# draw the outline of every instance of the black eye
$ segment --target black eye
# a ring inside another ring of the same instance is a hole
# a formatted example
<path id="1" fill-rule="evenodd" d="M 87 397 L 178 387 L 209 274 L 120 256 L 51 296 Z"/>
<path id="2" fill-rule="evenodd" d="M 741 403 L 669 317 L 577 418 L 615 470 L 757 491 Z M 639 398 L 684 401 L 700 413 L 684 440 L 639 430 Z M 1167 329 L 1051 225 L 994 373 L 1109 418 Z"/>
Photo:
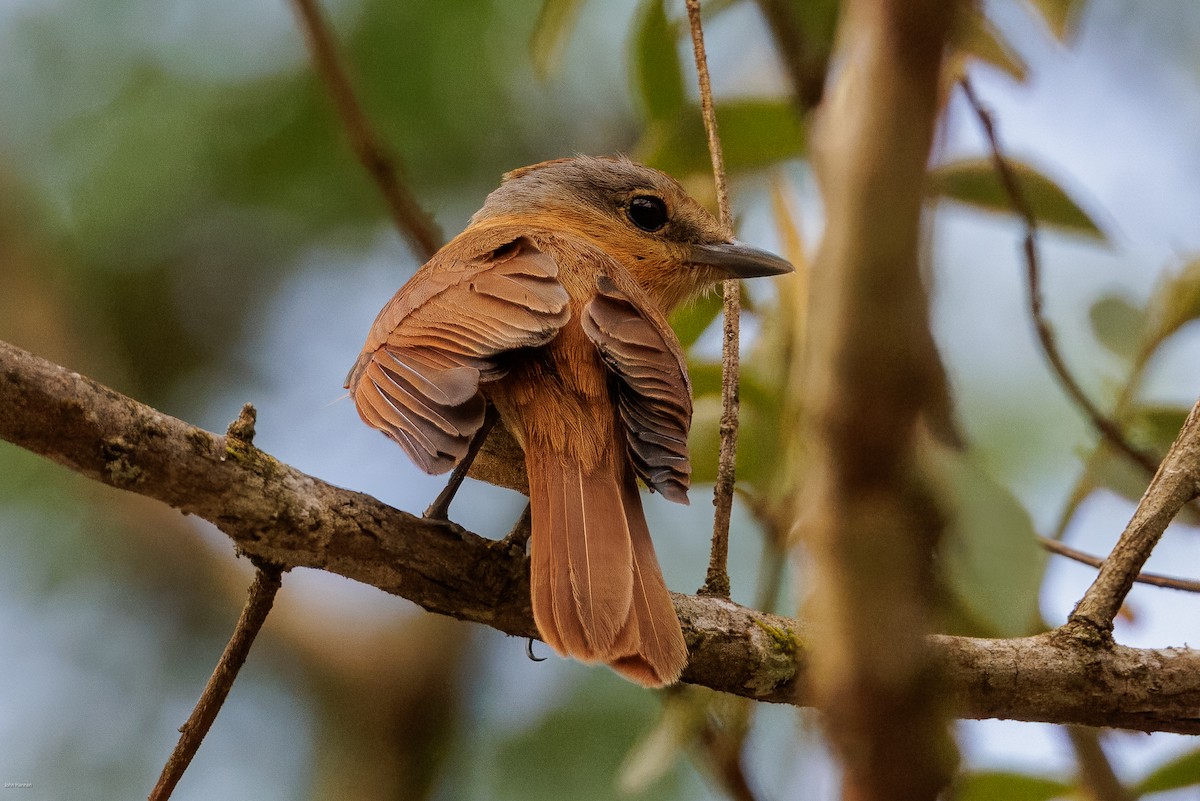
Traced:
<path id="1" fill-rule="evenodd" d="M 631 222 L 639 228 L 647 232 L 656 232 L 665 226 L 669 219 L 665 201 L 655 196 L 643 195 L 633 197 L 629 202 L 626 213 Z"/>

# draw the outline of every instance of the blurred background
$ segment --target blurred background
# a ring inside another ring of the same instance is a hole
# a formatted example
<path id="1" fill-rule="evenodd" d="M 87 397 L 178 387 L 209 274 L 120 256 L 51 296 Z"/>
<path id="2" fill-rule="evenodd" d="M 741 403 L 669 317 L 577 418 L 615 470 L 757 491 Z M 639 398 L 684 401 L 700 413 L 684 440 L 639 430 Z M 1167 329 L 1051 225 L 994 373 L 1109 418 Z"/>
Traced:
<path id="1" fill-rule="evenodd" d="M 0 12 L 0 336 L 187 421 L 221 432 L 246 401 L 259 408 L 257 446 L 311 474 L 419 513 L 441 487 L 359 420 L 340 387 L 376 312 L 418 265 L 352 151 L 308 56 L 293 10 L 282 0 L 5 0 Z M 1126 522 L 1146 478 L 1107 452 L 1046 371 L 1026 310 L 1018 224 L 992 176 L 978 122 L 950 81 L 968 70 L 1012 158 L 1022 162 L 1040 222 L 1047 312 L 1067 360 L 1087 390 L 1145 447 L 1165 451 L 1200 387 L 1200 87 L 1200 6 L 1189 0 L 989 0 L 964 24 L 947 81 L 947 108 L 934 160 L 927 241 L 937 338 L 949 371 L 966 452 L 941 455 L 955 518 L 943 549 L 945 630 L 1009 637 L 1063 622 L 1094 571 L 1038 551 L 1035 532 L 1103 556 Z M 209 737 L 174 795 L 179 799 L 605 799 L 834 798 L 837 786 L 811 715 L 684 688 L 654 696 L 604 671 L 557 659 L 532 663 L 521 640 L 423 612 L 406 601 L 328 574 L 288 573 L 274 613 Z M 97 485 L 5 443 L 0 446 L 0 782 L 32 782 L 23 799 L 136 798 L 149 792 L 236 619 L 252 572 L 219 531 L 153 502 Z M 675 173 L 702 199 L 712 194 L 681 3 L 652 0 L 464 0 L 456 3 L 338 0 L 323 4 L 366 112 L 417 196 L 449 236 L 457 233 L 506 169 L 570 154 L 624 152 Z M 804 594 L 783 553 L 804 453 L 793 437 L 804 391 L 795 359 L 802 348 L 806 265 L 821 236 L 820 194 L 806 159 L 808 133 L 836 23 L 836 1 L 706 3 L 709 51 L 741 239 L 791 256 L 797 277 L 747 288 L 742 442 L 732 560 L 734 600 L 794 613 Z M 715 456 L 719 342 L 710 298 L 674 321 L 693 362 L 697 401 L 692 507 L 645 500 L 669 586 L 691 592 L 704 580 Z M 1037 799 L 1080 794 L 1076 750 L 1059 727 L 1007 722 L 960 722 L 961 799 Z M 1111 733 L 1103 744 L 1129 791 L 1195 799 L 1200 762 L 1188 737 Z M 1118 625 L 1117 640 L 1137 646 L 1182 645 L 1200 638 L 1200 601 L 1193 595 L 1137 586 Z M 455 520 L 484 535 L 502 536 L 524 505 L 519 495 L 472 483 L 451 510 Z M 1186 520 L 1171 527 L 1148 569 L 1200 577 L 1200 538 Z"/>

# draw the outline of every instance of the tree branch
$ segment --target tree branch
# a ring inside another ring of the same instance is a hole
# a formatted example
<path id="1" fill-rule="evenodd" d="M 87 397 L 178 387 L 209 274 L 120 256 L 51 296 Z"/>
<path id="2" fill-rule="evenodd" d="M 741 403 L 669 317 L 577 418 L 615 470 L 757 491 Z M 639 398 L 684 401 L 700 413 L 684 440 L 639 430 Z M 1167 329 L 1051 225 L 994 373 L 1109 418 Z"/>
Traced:
<path id="1" fill-rule="evenodd" d="M 400 177 L 401 170 L 395 159 L 388 154 L 371 127 L 340 61 L 332 35 L 316 0 L 292 0 L 312 56 L 315 69 L 325 83 L 347 133 L 352 149 L 365 170 L 376 184 L 388 205 L 393 221 L 400 233 L 407 238 L 414 251 L 424 260 L 430 259 L 442 244 L 442 235 L 435 221 L 420 205 Z"/>
<path id="2" fill-rule="evenodd" d="M 727 568 L 729 533 L 734 493 L 739 418 L 740 284 L 738 280 L 725 280 L 723 284 L 722 410 L 719 426 L 720 445 L 713 503 L 715 508 L 710 559 L 702 592 L 708 595 L 729 598 L 730 582 Z M 718 131 L 704 41 L 699 0 L 685 0 L 700 94 L 701 108 L 714 177 L 720 223 L 731 236 L 732 230 L 729 196 L 721 144 Z"/>
<path id="3" fill-rule="evenodd" d="M 1179 434 L 1149 485 L 1131 519 L 1108 558 L 1104 561 L 1096 578 L 1076 607 L 1070 618 L 1070 625 L 1084 627 L 1106 638 L 1110 637 L 1115 616 L 1150 554 L 1168 525 L 1184 505 L 1200 495 L 1200 401 L 1197 401 Z"/>
<path id="4" fill-rule="evenodd" d="M 156 499 L 213 523 L 229 536 L 240 552 L 287 568 L 306 567 L 326 570 L 409 599 L 428 610 L 489 626 L 518 637 L 537 636 L 530 610 L 527 562 L 522 549 L 482 538 L 452 523 L 425 520 L 390 507 L 369 496 L 333 486 L 278 461 L 253 446 L 187 424 L 9 344 L 0 342 L 0 438 L 39 454 L 94 480 Z M 1013 641 L 932 636 L 928 641 L 931 654 L 942 667 L 959 716 L 1081 724 L 1200 734 L 1200 652 L 1187 649 L 1139 650 L 1055 633 Z M 746 609 L 724 599 L 675 594 L 675 601 L 691 654 L 684 681 L 760 701 L 808 704 L 808 655 L 821 647 L 796 620 Z"/>

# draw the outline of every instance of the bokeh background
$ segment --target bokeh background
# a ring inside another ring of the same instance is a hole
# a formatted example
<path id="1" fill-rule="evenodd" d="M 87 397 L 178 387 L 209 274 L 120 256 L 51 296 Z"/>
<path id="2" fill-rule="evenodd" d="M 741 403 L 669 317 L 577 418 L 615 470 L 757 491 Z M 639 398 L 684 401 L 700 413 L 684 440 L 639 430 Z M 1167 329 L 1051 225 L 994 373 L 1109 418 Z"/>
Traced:
<path id="1" fill-rule="evenodd" d="M 307 54 L 293 11 L 284 0 L 4 0 L 0 23 L 0 336 L 181 418 L 220 432 L 247 400 L 259 408 L 258 446 L 309 473 L 418 513 L 441 487 L 358 419 L 340 386 L 376 311 L 418 265 L 351 150 Z M 422 612 L 408 602 L 327 574 L 288 573 L 275 613 L 175 798 L 336 799 L 723 799 L 723 759 L 739 765 L 758 798 L 834 798 L 836 783 L 811 715 L 786 708 L 750 706 L 693 690 L 653 695 L 578 663 L 527 660 L 523 641 Z M 1081 383 L 1147 447 L 1165 448 L 1200 386 L 1200 211 L 1200 7 L 1191 0 L 988 0 L 955 54 L 996 116 L 1008 153 L 1050 180 L 1037 194 L 1048 316 Z M 0 781 L 34 785 L 5 791 L 29 799 L 140 797 L 150 789 L 236 618 L 252 571 L 218 531 L 152 502 L 94 484 L 3 442 L 0 449 Z M 366 111 L 418 197 L 449 236 L 459 231 L 506 169 L 568 154 L 626 152 L 675 172 L 702 198 L 712 194 L 679 3 L 338 0 L 324 4 Z M 1034 531 L 1103 555 L 1119 533 L 1145 480 L 1108 455 L 1047 373 L 1026 312 L 1018 224 L 988 180 L 978 123 L 953 91 L 937 145 L 927 240 L 936 329 L 969 450 L 949 461 L 950 490 L 965 511 L 947 546 L 946 628 L 973 634 L 1016 634 L 1063 622 L 1093 571 L 1038 552 Z M 820 193 L 806 159 L 809 124 L 758 2 L 708 3 L 710 55 L 742 239 L 787 253 L 802 267 L 795 280 L 750 288 L 742 472 L 749 493 L 734 510 L 734 599 L 794 612 L 804 593 L 779 550 L 796 454 L 785 447 L 802 394 L 789 359 L 801 337 L 806 258 L 820 242 Z M 1049 798 L 1074 792 L 1076 757 L 1061 729 L 1031 723 L 960 722 L 964 798 Z M 1200 782 L 1200 762 L 1188 737 L 1119 733 L 1104 740 L 1119 777 L 1143 791 Z M 670 587 L 689 592 L 703 581 L 710 510 L 703 484 L 688 508 L 646 500 Z M 1118 640 L 1138 646 L 1182 645 L 1200 636 L 1200 604 L 1193 595 L 1136 587 L 1118 627 Z M 517 495 L 475 483 L 457 501 L 452 516 L 479 533 L 500 537 L 524 505 Z M 711 299 L 678 319 L 702 394 L 713 390 L 718 346 Z M 1149 569 L 1200 577 L 1200 538 L 1186 522 L 1171 528 Z M 836 3 L 791 3 L 819 64 L 830 49 Z M 699 478 L 712 473 L 715 401 L 699 400 L 694 448 Z M 740 746 L 740 759 L 711 748 L 712 741 Z M 1195 798 L 1194 786 L 1154 798 Z"/>

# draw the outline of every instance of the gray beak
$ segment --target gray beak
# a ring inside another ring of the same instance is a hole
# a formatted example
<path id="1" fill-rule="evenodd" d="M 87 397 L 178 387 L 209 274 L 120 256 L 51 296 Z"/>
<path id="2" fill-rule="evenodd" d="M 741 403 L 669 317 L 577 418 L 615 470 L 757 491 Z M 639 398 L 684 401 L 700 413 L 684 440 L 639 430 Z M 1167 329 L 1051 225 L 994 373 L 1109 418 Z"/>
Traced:
<path id="1" fill-rule="evenodd" d="M 737 279 L 780 275 L 794 272 L 794 267 L 787 260 L 766 251 L 748 246 L 736 240 L 717 244 L 694 244 L 690 246 L 689 261 L 694 264 L 713 267 L 727 277 Z"/>

